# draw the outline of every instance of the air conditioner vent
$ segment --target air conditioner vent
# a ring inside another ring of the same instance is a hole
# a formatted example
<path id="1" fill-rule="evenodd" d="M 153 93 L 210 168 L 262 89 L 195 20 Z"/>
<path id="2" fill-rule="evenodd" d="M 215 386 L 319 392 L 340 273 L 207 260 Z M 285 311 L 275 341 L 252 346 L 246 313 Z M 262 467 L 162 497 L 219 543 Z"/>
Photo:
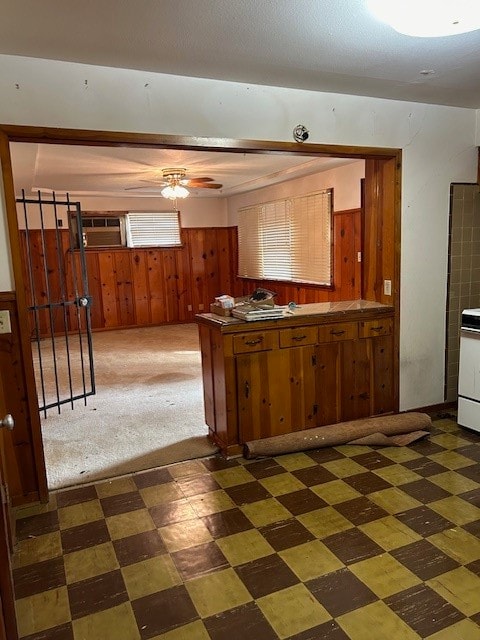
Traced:
<path id="1" fill-rule="evenodd" d="M 119 226 L 117 229 L 103 229 L 93 227 L 95 228 L 84 228 L 84 245 L 87 247 L 99 247 L 106 246 L 104 247 L 122 246 L 122 239 Z"/>

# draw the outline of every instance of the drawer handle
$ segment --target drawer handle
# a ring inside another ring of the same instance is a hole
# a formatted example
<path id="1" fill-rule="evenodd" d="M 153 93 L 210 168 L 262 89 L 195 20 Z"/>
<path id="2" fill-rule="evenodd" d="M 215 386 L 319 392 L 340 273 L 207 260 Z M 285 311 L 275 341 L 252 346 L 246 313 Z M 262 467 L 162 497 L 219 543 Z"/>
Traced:
<path id="1" fill-rule="evenodd" d="M 299 335 L 295 336 L 292 336 L 292 340 L 295 341 L 300 341 L 305 339 L 308 337 L 305 335 Z"/>
<path id="2" fill-rule="evenodd" d="M 245 340 L 245 344 L 249 346 L 253 346 L 259 344 L 263 341 L 263 337 L 259 337 L 259 338 L 246 341 Z"/>
<path id="3" fill-rule="evenodd" d="M 249 398 L 250 388 L 248 381 L 245 381 L 244 386 L 245 398 L 247 399 Z"/>
<path id="4" fill-rule="evenodd" d="M 383 326 L 378 326 L 380 327 L 371 327 L 370 330 L 374 332 L 379 332 L 383 330 Z"/>
<path id="5" fill-rule="evenodd" d="M 330 333 L 331 335 L 338 336 L 342 335 L 346 333 L 345 330 L 341 330 L 335 331 L 336 330 L 331 330 Z"/>

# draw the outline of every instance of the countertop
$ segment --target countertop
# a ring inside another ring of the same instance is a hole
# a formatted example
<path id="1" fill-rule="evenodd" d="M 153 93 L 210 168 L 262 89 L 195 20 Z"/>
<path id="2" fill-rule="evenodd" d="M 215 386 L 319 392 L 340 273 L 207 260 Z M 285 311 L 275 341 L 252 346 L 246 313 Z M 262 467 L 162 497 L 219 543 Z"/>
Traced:
<path id="1" fill-rule="evenodd" d="M 210 313 L 196 314 L 196 321 L 202 324 L 217 325 L 221 327 L 223 331 L 230 333 L 229 329 L 236 331 L 241 327 L 242 330 L 255 330 L 267 325 L 271 326 L 279 323 L 283 326 L 302 324 L 309 324 L 354 319 L 365 314 L 372 317 L 385 314 L 393 314 L 393 306 L 365 300 L 346 301 L 300 304 L 292 310 L 285 306 L 285 315 L 277 319 L 247 321 L 231 317 L 225 317 Z"/>

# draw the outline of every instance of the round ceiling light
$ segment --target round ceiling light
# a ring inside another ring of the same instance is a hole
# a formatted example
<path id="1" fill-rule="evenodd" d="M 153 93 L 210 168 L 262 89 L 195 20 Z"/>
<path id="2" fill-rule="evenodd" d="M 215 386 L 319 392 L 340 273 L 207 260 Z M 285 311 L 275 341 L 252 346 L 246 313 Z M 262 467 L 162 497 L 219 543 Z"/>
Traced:
<path id="1" fill-rule="evenodd" d="M 402 34 L 417 37 L 438 37 L 461 34 L 480 29 L 480 0 L 366 0 L 367 7 L 377 19 L 390 25 L 393 29 Z"/>

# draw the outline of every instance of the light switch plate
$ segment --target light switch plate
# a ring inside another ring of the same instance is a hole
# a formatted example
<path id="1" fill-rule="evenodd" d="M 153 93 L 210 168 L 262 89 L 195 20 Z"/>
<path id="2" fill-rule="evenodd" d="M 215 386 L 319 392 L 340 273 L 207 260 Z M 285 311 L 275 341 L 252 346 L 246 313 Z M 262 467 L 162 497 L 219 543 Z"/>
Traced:
<path id="1" fill-rule="evenodd" d="M 11 333 L 10 312 L 7 310 L 0 310 L 0 334 L 6 334 Z"/>
<path id="2" fill-rule="evenodd" d="M 391 280 L 384 280 L 384 295 L 389 296 L 393 295 L 392 294 L 391 287 Z"/>

